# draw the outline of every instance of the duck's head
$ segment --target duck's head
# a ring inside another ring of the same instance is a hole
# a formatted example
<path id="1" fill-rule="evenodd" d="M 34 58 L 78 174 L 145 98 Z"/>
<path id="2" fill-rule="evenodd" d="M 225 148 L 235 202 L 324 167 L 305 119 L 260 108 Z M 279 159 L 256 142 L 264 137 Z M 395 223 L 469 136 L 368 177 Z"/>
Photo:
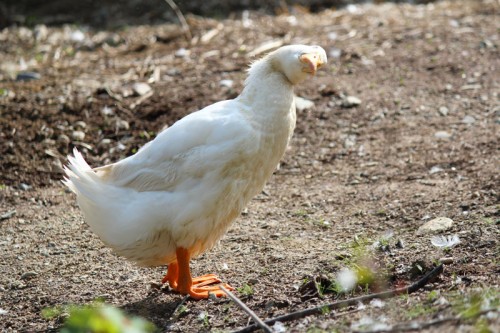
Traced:
<path id="1" fill-rule="evenodd" d="M 267 56 L 276 70 L 282 72 L 287 79 L 294 85 L 304 80 L 309 76 L 313 76 L 321 66 L 327 63 L 327 58 L 325 50 L 319 46 L 315 45 L 311 46 L 305 45 L 287 45 L 289 46 L 284 46 L 274 51 Z"/>

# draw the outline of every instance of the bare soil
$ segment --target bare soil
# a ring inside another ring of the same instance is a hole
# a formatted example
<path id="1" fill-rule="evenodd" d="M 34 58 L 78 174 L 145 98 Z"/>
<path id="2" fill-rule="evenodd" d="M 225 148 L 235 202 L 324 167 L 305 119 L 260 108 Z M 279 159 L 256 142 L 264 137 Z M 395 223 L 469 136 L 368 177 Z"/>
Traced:
<path id="1" fill-rule="evenodd" d="M 373 322 L 390 325 L 412 321 L 422 324 L 438 317 L 459 315 L 474 293 L 498 305 L 499 267 L 499 136 L 500 122 L 499 83 L 500 3 L 493 1 L 442 1 L 427 5 L 384 4 L 292 16 L 268 16 L 251 11 L 249 18 L 217 21 L 193 16 L 188 17 L 194 39 L 188 42 L 180 28 L 174 25 L 136 26 L 114 31 L 87 30 L 72 26 L 56 28 L 7 28 L 0 32 L 0 310 L 0 330 L 6 332 L 51 331 L 61 326 L 64 318 L 47 319 L 40 316 L 43 308 L 67 304 L 87 304 L 99 297 L 129 313 L 148 318 L 163 332 L 232 331 L 248 325 L 248 316 L 228 300 L 188 301 L 182 314 L 172 313 L 183 297 L 158 286 L 166 268 L 139 268 L 112 254 L 86 226 L 73 197 L 60 183 L 65 156 L 77 146 L 92 166 L 98 166 L 130 155 L 160 131 L 185 115 L 217 101 L 235 97 L 241 89 L 253 51 L 269 42 L 321 44 L 330 54 L 329 64 L 312 80 L 297 88 L 297 95 L 314 102 L 315 106 L 298 112 L 297 129 L 284 160 L 260 196 L 255 199 L 216 247 L 192 262 L 193 274 L 216 273 L 237 289 L 236 294 L 263 319 L 341 299 L 410 284 L 443 257 L 450 258 L 442 275 L 422 292 L 360 307 L 284 323 L 290 332 L 375 331 Z M 360 286 L 347 294 L 300 289 L 304 282 L 321 276 L 331 282 L 342 268 L 359 266 L 362 261 L 378 278 L 367 289 Z M 446 251 L 431 245 L 430 235 L 416 233 L 421 224 L 441 215 L 453 219 L 454 225 L 441 235 L 458 235 L 462 243 Z M 433 325 L 421 332 L 473 332 L 488 326 L 492 332 L 500 329 L 498 311 L 473 318 Z M 152 94 L 133 95 L 131 85 L 137 82 L 149 82 Z M 40 73 L 39 80 L 15 81 L 16 74 L 22 70 Z M 356 96 L 362 103 L 347 108 L 346 96 Z M 221 80 L 232 80 L 232 87 L 222 86 Z"/>

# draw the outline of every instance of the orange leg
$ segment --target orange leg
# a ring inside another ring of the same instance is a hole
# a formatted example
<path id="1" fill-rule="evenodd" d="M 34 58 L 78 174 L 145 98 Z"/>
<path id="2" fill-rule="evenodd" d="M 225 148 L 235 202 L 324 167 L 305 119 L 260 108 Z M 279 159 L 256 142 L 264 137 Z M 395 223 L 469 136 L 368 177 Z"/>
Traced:
<path id="1" fill-rule="evenodd" d="M 171 288 L 175 289 L 177 288 L 178 272 L 178 266 L 177 262 L 174 262 L 170 264 L 169 263 L 167 273 L 162 280 L 162 284 L 168 282 Z"/>
<path id="2" fill-rule="evenodd" d="M 194 278 L 191 277 L 189 265 L 190 257 L 189 251 L 187 249 L 178 247 L 176 250 L 177 261 L 169 265 L 167 274 L 165 276 L 162 281 L 163 283 L 168 282 L 171 288 L 185 295 L 189 294 L 194 299 L 205 299 L 209 297 L 209 293 L 213 293 L 217 297 L 225 296 L 225 293 L 221 290 L 218 285 L 212 285 L 214 284 L 218 284 L 222 281 L 218 277 L 213 274 L 209 274 Z M 233 288 L 225 284 L 223 285 L 230 290 L 234 290 Z"/>

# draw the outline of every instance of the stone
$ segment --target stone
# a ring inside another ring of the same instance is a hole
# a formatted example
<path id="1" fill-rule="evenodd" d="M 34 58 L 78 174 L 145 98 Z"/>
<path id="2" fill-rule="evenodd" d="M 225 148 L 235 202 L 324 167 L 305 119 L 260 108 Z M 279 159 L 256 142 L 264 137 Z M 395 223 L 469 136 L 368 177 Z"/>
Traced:
<path id="1" fill-rule="evenodd" d="M 336 59 L 340 58 L 342 54 L 342 50 L 338 48 L 334 47 L 329 50 L 329 56 Z"/>
<path id="2" fill-rule="evenodd" d="M 9 219 L 10 218 L 16 215 L 17 211 L 15 210 L 11 210 L 7 212 L 0 215 L 0 221 Z"/>
<path id="3" fill-rule="evenodd" d="M 224 79 L 219 82 L 219 85 L 224 87 L 231 88 L 233 85 L 233 80 L 228 79 Z"/>
<path id="4" fill-rule="evenodd" d="M 175 53 L 175 57 L 181 58 L 186 57 L 190 55 L 190 51 L 188 49 L 184 48 L 182 48 L 178 49 Z"/>
<path id="5" fill-rule="evenodd" d="M 436 165 L 436 166 L 431 167 L 431 169 L 429 171 L 430 174 L 433 174 L 438 173 L 444 171 L 444 169 L 439 166 Z"/>
<path id="6" fill-rule="evenodd" d="M 449 110 L 446 106 L 443 106 L 439 107 L 439 111 L 438 109 L 439 113 L 443 116 L 447 116 L 449 112 Z"/>
<path id="7" fill-rule="evenodd" d="M 57 143 L 58 142 L 63 145 L 67 145 L 69 144 L 71 140 L 70 139 L 67 135 L 63 134 L 60 134 L 57 139 Z"/>
<path id="8" fill-rule="evenodd" d="M 438 232 L 445 231 L 449 229 L 453 226 L 453 220 L 449 218 L 445 217 L 438 217 L 431 220 L 430 220 L 421 226 L 420 227 L 417 232 L 418 234 L 433 233 Z"/>
<path id="9" fill-rule="evenodd" d="M 87 124 L 83 121 L 77 121 L 74 123 L 74 127 L 77 128 L 85 129 L 87 126 Z"/>
<path id="10" fill-rule="evenodd" d="M 20 183 L 19 188 L 23 191 L 27 191 L 31 189 L 33 187 L 25 183 Z"/>
<path id="11" fill-rule="evenodd" d="M 349 108 L 357 106 L 361 104 L 362 102 L 358 97 L 352 96 L 347 96 L 342 102 L 342 107 Z"/>
<path id="12" fill-rule="evenodd" d="M 85 39 L 85 35 L 82 31 L 78 30 L 74 30 L 76 31 L 72 31 L 70 35 L 70 40 L 74 42 L 83 42 Z"/>
<path id="13" fill-rule="evenodd" d="M 315 106 L 315 104 L 314 102 L 304 98 L 297 96 L 295 98 L 296 107 L 297 111 L 302 111 L 308 109 L 309 109 Z"/>
<path id="14" fill-rule="evenodd" d="M 143 83 L 139 82 L 133 84 L 132 88 L 135 94 L 139 96 L 142 96 L 150 92 L 152 89 L 147 83 Z"/>
<path id="15" fill-rule="evenodd" d="M 72 139 L 78 141 L 83 141 L 85 137 L 85 133 L 81 131 L 73 131 L 71 135 Z"/>
<path id="16" fill-rule="evenodd" d="M 31 271 L 29 272 L 25 272 L 27 273 L 22 274 L 21 278 L 22 280 L 29 279 L 33 277 L 35 277 L 39 274 L 37 272 Z"/>
<path id="17" fill-rule="evenodd" d="M 21 72 L 17 74 L 16 79 L 16 81 L 26 81 L 37 80 L 41 78 L 41 76 L 40 74 L 35 72 L 31 72 L 25 71 L 26 72 Z"/>
<path id="18" fill-rule="evenodd" d="M 476 121 L 475 118 L 469 115 L 465 116 L 462 120 L 462 123 L 469 125 L 471 125 Z"/>
<path id="19" fill-rule="evenodd" d="M 441 139 L 445 140 L 451 138 L 451 134 L 446 131 L 436 131 L 434 135 L 437 139 Z"/>
<path id="20" fill-rule="evenodd" d="M 439 261 L 443 264 L 448 265 L 453 263 L 454 262 L 454 258 L 452 257 L 442 257 L 444 258 L 440 258 Z"/>
<path id="21" fill-rule="evenodd" d="M 125 120 L 121 119 L 117 119 L 115 125 L 117 130 L 129 130 L 130 128 L 130 127 L 129 123 Z"/>

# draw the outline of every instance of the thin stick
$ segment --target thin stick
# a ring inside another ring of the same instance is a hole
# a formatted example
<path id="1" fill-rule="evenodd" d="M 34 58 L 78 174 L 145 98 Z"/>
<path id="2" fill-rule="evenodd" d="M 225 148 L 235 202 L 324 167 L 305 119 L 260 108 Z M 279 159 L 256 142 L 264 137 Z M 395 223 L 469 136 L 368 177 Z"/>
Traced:
<path id="1" fill-rule="evenodd" d="M 187 295 L 186 295 L 176 307 L 172 313 L 172 317 L 176 316 L 176 313 L 187 300 L 190 296 L 189 294 Z"/>
<path id="2" fill-rule="evenodd" d="M 271 328 L 265 323 L 250 309 L 238 298 L 232 293 L 228 290 L 222 285 L 220 285 L 219 288 L 226 293 L 227 296 L 234 302 L 252 318 L 256 324 L 256 329 L 260 327 L 261 329 L 267 333 L 271 333 L 273 332 Z"/>
<path id="3" fill-rule="evenodd" d="M 391 297 L 402 294 L 407 294 L 412 293 L 420 289 L 428 283 L 433 278 L 439 275 L 443 270 L 443 264 L 440 264 L 416 282 L 409 286 L 392 290 L 348 299 L 327 304 L 307 309 L 294 312 L 281 316 L 270 319 L 265 321 L 266 324 L 271 325 L 277 321 L 284 322 L 299 319 L 311 315 L 324 313 L 325 310 L 331 311 L 335 309 L 358 304 L 358 303 L 377 298 L 382 299 L 390 298 Z M 259 327 L 255 325 L 251 325 L 232 333 L 246 333 L 255 331 Z"/>
<path id="4" fill-rule="evenodd" d="M 192 35 L 188 24 L 184 16 L 176 4 L 173 0 L 165 0 L 166 2 L 172 9 L 175 13 L 181 25 L 182 29 L 186 35 L 187 40 L 191 42 L 192 36 Z"/>

